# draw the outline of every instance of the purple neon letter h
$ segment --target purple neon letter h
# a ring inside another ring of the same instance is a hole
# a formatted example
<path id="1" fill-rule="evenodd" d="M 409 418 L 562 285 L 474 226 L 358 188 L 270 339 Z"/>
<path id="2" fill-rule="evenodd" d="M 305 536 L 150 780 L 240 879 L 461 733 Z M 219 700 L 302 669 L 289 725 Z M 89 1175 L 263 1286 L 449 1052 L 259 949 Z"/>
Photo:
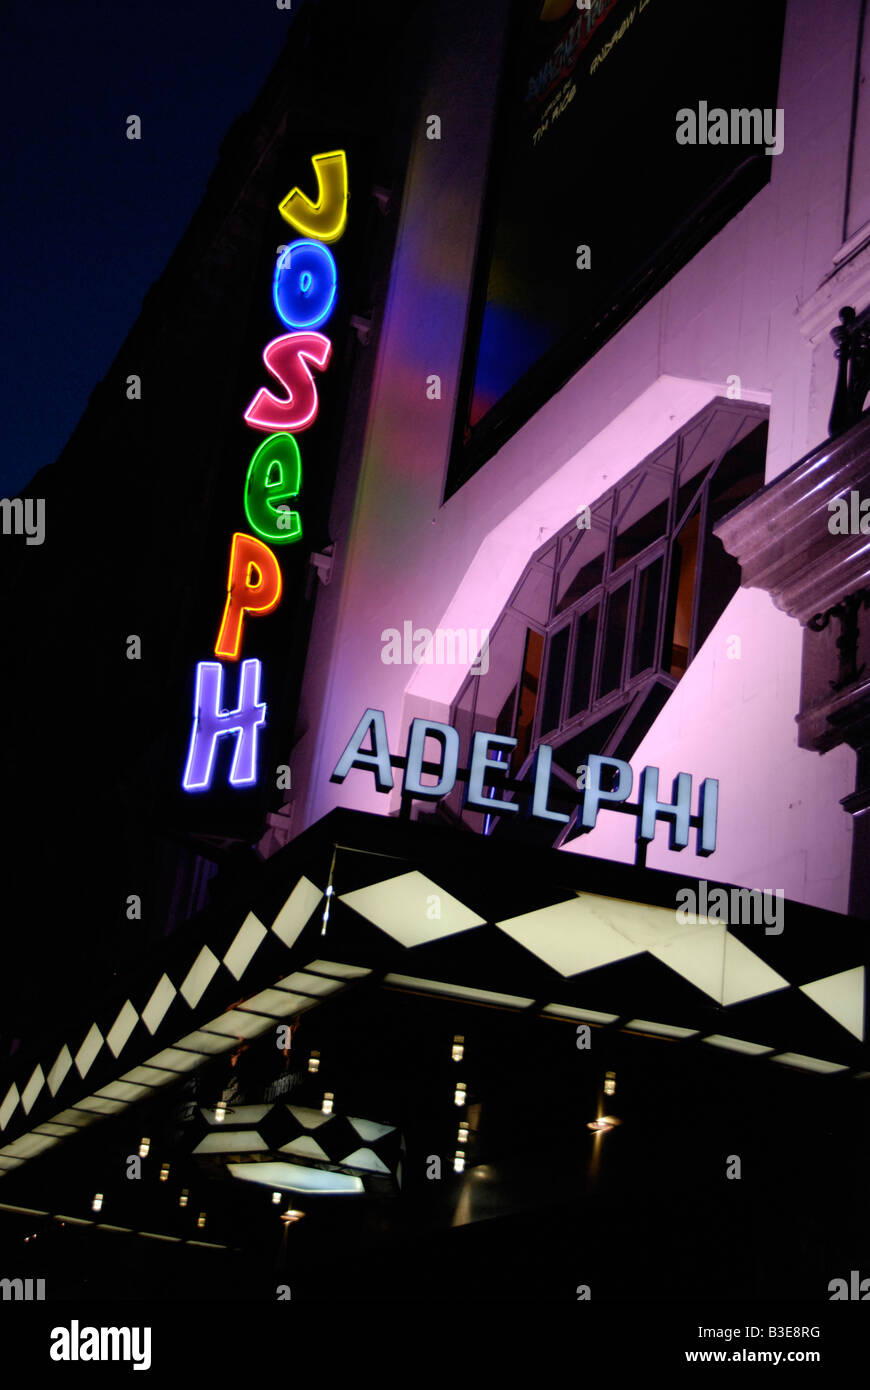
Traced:
<path id="1" fill-rule="evenodd" d="M 197 665 L 194 718 L 188 755 L 182 786 L 187 791 L 206 790 L 211 784 L 218 739 L 229 734 L 235 735 L 236 743 L 229 779 L 233 786 L 250 785 L 256 781 L 257 730 L 265 724 L 266 704 L 258 702 L 261 665 L 259 659 L 248 659 L 241 663 L 239 685 L 239 707 L 234 710 L 222 709 L 224 668 L 221 662 L 201 662 Z"/>

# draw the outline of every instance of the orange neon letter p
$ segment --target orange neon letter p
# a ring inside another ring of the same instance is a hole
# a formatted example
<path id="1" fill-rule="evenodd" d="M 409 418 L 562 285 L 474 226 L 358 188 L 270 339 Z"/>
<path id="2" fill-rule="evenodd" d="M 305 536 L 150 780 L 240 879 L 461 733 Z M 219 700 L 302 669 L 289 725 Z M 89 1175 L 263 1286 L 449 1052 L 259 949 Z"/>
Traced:
<path id="1" fill-rule="evenodd" d="M 242 626 L 245 613 L 268 614 L 278 605 L 282 590 L 282 578 L 277 559 L 271 549 L 260 540 L 242 533 L 234 533 L 232 540 L 226 602 L 214 654 L 232 660 L 237 659 L 240 651 Z"/>

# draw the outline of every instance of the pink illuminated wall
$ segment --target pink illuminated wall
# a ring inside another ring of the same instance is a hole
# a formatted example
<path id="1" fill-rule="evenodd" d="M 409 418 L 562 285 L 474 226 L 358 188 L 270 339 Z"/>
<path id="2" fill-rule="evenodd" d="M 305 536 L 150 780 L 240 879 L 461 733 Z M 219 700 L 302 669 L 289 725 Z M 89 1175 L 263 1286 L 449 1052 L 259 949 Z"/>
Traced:
<path id="1" fill-rule="evenodd" d="M 492 628 L 532 553 L 550 536 L 727 388 L 728 377 L 739 376 L 743 398 L 770 406 L 768 481 L 824 439 L 835 368 L 828 335 L 842 296 L 869 267 L 837 269 L 843 234 L 857 0 L 826 9 L 806 0 L 788 5 L 778 105 L 785 110 L 785 144 L 766 187 L 458 492 L 441 505 L 490 136 L 505 7 L 494 0 L 446 1 L 427 30 L 428 85 L 420 96 L 394 259 L 366 414 L 360 417 L 361 450 L 344 458 L 332 519 L 337 561 L 333 583 L 319 592 L 300 715 L 304 735 L 292 753 L 295 834 L 338 805 L 387 814 L 397 802 L 374 791 L 373 777 L 354 771 L 340 788 L 328 782 L 332 769 L 366 706 L 384 709 L 392 752 L 403 752 L 410 720 L 420 714 L 444 720 L 469 668 L 385 664 L 381 658 L 385 628 Z M 657 765 L 665 786 L 680 771 L 720 779 L 719 848 L 711 861 L 668 852 L 664 826 L 648 856 L 649 865 L 758 887 L 783 888 L 788 897 L 845 911 L 852 822 L 837 804 L 854 786 L 854 754 L 841 748 L 822 757 L 797 748 L 794 719 L 799 697 L 801 630 L 760 590 L 739 590 L 635 755 L 632 766 Z M 633 824 L 627 817 L 601 816 L 597 830 L 567 850 L 631 860 Z M 429 114 L 442 116 L 442 140 L 426 139 Z M 440 377 L 441 400 L 427 396 L 427 379 Z M 727 656 L 730 637 L 740 637 L 740 658 Z"/>

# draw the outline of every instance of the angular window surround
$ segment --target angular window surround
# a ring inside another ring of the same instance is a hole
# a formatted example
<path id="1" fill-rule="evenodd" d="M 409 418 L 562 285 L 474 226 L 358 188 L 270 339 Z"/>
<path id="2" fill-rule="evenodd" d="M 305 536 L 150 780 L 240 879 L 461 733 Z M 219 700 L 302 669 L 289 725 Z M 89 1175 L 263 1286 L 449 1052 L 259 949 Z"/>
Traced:
<path id="1" fill-rule="evenodd" d="M 468 677 L 454 701 L 449 719 L 469 742 L 471 731 L 483 729 L 519 738 L 510 775 L 524 777 L 536 747 L 544 741 L 554 747 L 553 775 L 574 786 L 574 767 L 593 751 L 627 758 L 644 736 L 738 586 L 736 569 L 712 534 L 714 523 L 763 485 L 767 412 L 762 405 L 716 398 L 613 487 L 589 504 L 589 528 L 579 528 L 575 517 L 533 555 L 494 627 L 489 643 L 489 672 Z M 499 818 L 463 811 L 460 787 L 441 806 L 484 834 L 498 829 Z M 724 463 L 752 435 L 736 479 L 726 478 Z M 543 643 L 543 655 L 529 669 L 529 642 Z M 554 840 L 559 845 L 573 833 L 570 823 Z M 725 495 L 716 498 L 717 480 Z"/>

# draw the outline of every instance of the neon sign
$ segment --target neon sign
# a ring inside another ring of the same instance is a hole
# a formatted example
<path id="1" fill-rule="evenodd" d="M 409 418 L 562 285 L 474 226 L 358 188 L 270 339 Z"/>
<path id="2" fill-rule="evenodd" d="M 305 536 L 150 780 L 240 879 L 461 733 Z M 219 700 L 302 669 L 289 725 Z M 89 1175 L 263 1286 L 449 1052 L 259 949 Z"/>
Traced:
<path id="1" fill-rule="evenodd" d="M 259 390 L 244 413 L 244 419 L 251 427 L 267 431 L 282 430 L 301 432 L 314 423 L 318 409 L 317 390 L 313 375 L 307 363 L 312 362 L 322 370 L 328 365 L 332 348 L 330 340 L 317 332 L 299 332 L 272 340 L 263 351 L 263 360 L 268 370 L 286 390 L 288 399 L 282 400 L 263 387 Z"/>
<path id="2" fill-rule="evenodd" d="M 284 587 L 279 561 L 269 546 L 298 542 L 302 535 L 302 515 L 287 504 L 299 495 L 302 485 L 302 458 L 295 435 L 313 426 L 318 414 L 318 394 L 313 368 L 323 371 L 331 360 L 332 344 L 318 329 L 333 312 L 339 283 L 335 260 L 325 244 L 337 241 L 346 229 L 348 188 L 346 155 L 340 150 L 311 157 L 319 188 L 316 202 L 295 186 L 279 205 L 280 214 L 303 238 L 282 249 L 276 264 L 272 286 L 273 306 L 283 326 L 294 330 L 269 342 L 262 352 L 265 368 L 286 392 L 284 399 L 261 387 L 243 413 L 248 427 L 269 433 L 249 460 L 242 505 L 253 535 L 237 531 L 232 537 L 224 608 L 214 649 L 218 661 L 201 661 L 196 668 L 193 719 L 182 787 L 187 792 L 207 791 L 212 782 L 220 740 L 230 736 L 236 741 L 228 781 L 234 787 L 252 786 L 257 780 L 258 733 L 266 723 L 267 705 L 260 698 L 261 662 L 254 658 L 243 661 L 239 671 L 237 709 L 224 709 L 225 661 L 237 662 L 240 657 L 247 616 L 266 616 L 278 608 Z"/>
<path id="3" fill-rule="evenodd" d="M 257 450 L 251 460 L 245 485 L 244 502 L 245 514 L 252 529 L 258 536 L 278 544 L 297 539 L 302 533 L 300 513 L 284 508 L 286 501 L 297 496 L 301 485 L 301 457 L 298 444 L 290 433 L 271 434 Z"/>
<path id="4" fill-rule="evenodd" d="M 263 542 L 242 533 L 235 533 L 232 542 L 226 601 L 215 649 L 215 655 L 233 660 L 238 659 L 244 617 L 246 613 L 265 615 L 273 611 L 280 601 L 282 586 L 281 572 L 273 552 Z"/>
<path id="5" fill-rule="evenodd" d="M 335 260 L 327 247 L 311 240 L 294 241 L 282 252 L 277 263 L 273 283 L 273 303 L 279 318 L 291 329 L 315 329 L 321 326 L 331 314 L 337 291 L 337 270 Z"/>
<path id="6" fill-rule="evenodd" d="M 218 742 L 223 736 L 236 735 L 235 750 L 228 781 L 235 786 L 250 785 L 256 781 L 257 732 L 265 722 L 266 706 L 259 701 L 261 663 L 256 659 L 248 659 L 241 664 L 239 684 L 239 707 L 234 710 L 222 709 L 224 669 L 220 662 L 199 662 L 196 671 L 195 710 L 187 761 L 182 784 L 186 791 L 206 790 L 211 784 Z"/>
<path id="7" fill-rule="evenodd" d="M 299 188 L 294 188 L 279 206 L 280 216 L 304 236 L 317 238 L 321 242 L 330 244 L 340 239 L 345 229 L 347 214 L 348 184 L 346 157 L 344 151 L 335 151 L 311 157 L 318 180 L 318 200 L 313 204 Z"/>

